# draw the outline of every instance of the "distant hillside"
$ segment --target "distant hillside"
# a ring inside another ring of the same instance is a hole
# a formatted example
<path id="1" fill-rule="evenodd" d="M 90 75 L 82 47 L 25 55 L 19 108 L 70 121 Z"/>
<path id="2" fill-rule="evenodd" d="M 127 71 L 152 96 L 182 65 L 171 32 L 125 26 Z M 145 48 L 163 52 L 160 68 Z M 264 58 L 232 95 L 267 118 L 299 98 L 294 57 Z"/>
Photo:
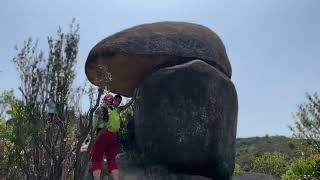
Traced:
<path id="1" fill-rule="evenodd" d="M 288 156 L 291 160 L 299 155 L 298 153 L 301 148 L 302 150 L 302 140 L 290 138 L 283 136 L 266 136 L 264 137 L 258 137 L 242 138 L 238 138 L 236 144 L 236 163 L 238 163 L 244 170 L 249 169 L 251 163 L 253 158 L 261 155 L 267 152 L 272 152 L 276 151 L 281 152 L 288 155 Z"/>

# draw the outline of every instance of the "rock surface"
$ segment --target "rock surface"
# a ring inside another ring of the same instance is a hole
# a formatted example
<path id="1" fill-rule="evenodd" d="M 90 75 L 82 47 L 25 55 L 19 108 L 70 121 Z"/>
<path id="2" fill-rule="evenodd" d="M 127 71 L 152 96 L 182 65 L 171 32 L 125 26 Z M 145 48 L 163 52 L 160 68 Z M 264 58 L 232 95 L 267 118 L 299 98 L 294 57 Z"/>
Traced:
<path id="1" fill-rule="evenodd" d="M 208 28 L 196 24 L 177 22 L 161 22 L 136 26 L 115 34 L 99 42 L 91 51 L 86 62 L 86 75 L 93 84 L 107 89 L 112 92 L 127 96 L 132 96 L 134 89 L 139 89 L 137 98 L 134 107 L 135 137 L 138 148 L 148 159 L 166 169 L 175 177 L 179 179 L 187 178 L 199 178 L 198 175 L 221 180 L 230 180 L 234 167 L 236 131 L 238 106 L 237 95 L 235 88 L 231 80 L 231 66 L 226 53 L 224 45 L 218 36 Z M 146 170 L 154 167 L 149 164 L 145 164 Z M 166 179 L 170 175 L 165 175 L 162 179 Z M 181 178 L 177 174 L 184 174 Z M 161 177 L 156 174 L 155 178 Z"/>
<path id="2" fill-rule="evenodd" d="M 142 152 L 155 162 L 166 165 L 167 168 L 178 173 L 200 175 L 222 180 L 231 176 L 234 166 L 235 143 L 237 119 L 237 96 L 234 85 L 225 75 L 215 68 L 200 60 L 195 60 L 182 65 L 174 66 L 162 69 L 156 72 L 141 85 L 139 89 L 139 93 L 134 107 L 135 111 L 135 135 L 138 146 Z"/>
<path id="3" fill-rule="evenodd" d="M 211 180 L 213 179 L 201 176 L 182 174 L 177 174 L 169 171 L 165 168 L 159 165 L 156 165 L 150 166 L 146 168 L 140 167 L 141 166 L 135 164 L 134 160 L 128 160 L 128 157 L 125 155 L 117 159 L 120 170 L 120 180 Z M 255 173 L 243 172 L 245 173 L 237 174 L 230 179 L 235 180 L 278 180 L 280 179 L 269 175 L 259 173 Z M 106 180 L 111 180 L 111 178 L 107 175 L 106 175 L 101 179 Z M 90 180 L 91 180 L 93 176 L 90 176 L 85 179 Z M 106 168 L 105 165 L 104 168 Z M 106 169 L 103 170 L 106 171 Z"/>
<path id="4" fill-rule="evenodd" d="M 201 59 L 210 64 L 215 66 L 229 77 L 231 77 L 231 67 L 223 44 L 219 37 L 211 30 L 203 26 L 197 24 L 178 22 L 158 22 L 160 23 L 145 24 L 133 27 L 115 34 L 101 41 L 91 50 L 87 59 L 85 70 L 89 81 L 98 86 L 103 87 L 107 86 L 110 91 L 127 96 L 132 96 L 133 90 L 144 80 L 160 67 L 164 65 L 180 64 L 195 59 Z"/>

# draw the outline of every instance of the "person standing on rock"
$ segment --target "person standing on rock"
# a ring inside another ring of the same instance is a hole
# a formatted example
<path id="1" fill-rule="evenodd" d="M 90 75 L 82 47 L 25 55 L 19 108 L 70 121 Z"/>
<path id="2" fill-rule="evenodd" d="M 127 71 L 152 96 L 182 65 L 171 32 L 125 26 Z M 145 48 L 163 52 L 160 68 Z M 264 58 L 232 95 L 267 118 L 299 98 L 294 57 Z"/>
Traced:
<path id="1" fill-rule="evenodd" d="M 93 146 L 91 156 L 92 154 L 92 165 L 94 180 L 100 180 L 101 176 L 101 164 L 103 160 L 103 155 L 105 155 L 107 159 L 108 169 L 111 173 L 112 179 L 115 180 L 119 180 L 119 172 L 118 167 L 116 161 L 116 157 L 118 150 L 118 146 L 117 133 L 120 128 L 120 117 L 119 112 L 123 111 L 133 103 L 135 96 L 124 106 L 118 106 L 121 104 L 122 98 L 120 95 L 116 95 L 113 99 L 112 95 L 106 95 L 103 99 L 103 103 L 99 110 L 97 114 L 99 119 L 97 136 L 95 144 Z"/>

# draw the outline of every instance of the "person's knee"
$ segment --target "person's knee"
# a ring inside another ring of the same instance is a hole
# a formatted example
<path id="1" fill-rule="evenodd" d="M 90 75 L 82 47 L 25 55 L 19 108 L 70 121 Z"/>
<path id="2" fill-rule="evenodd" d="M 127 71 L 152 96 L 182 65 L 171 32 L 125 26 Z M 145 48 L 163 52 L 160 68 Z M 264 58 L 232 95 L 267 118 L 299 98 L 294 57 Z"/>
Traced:
<path id="1" fill-rule="evenodd" d="M 119 180 L 120 178 L 119 171 L 120 170 L 116 169 L 111 171 L 111 175 L 113 180 Z"/>
<path id="2" fill-rule="evenodd" d="M 107 159 L 108 166 L 108 170 L 111 172 L 115 170 L 118 170 L 118 166 L 116 162 L 115 158 L 111 158 L 113 159 Z"/>

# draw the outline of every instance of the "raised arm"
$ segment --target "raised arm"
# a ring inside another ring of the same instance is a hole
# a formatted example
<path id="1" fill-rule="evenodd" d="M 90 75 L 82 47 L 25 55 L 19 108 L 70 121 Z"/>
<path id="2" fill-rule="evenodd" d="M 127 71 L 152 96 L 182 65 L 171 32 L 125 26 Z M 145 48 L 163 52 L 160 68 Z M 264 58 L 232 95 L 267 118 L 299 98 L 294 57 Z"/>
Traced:
<path id="1" fill-rule="evenodd" d="M 128 103 L 123 106 L 120 106 L 118 109 L 120 112 L 126 109 L 130 106 L 131 106 L 134 101 L 135 101 L 137 94 L 137 89 L 134 90 L 134 95 L 133 96 Z"/>

